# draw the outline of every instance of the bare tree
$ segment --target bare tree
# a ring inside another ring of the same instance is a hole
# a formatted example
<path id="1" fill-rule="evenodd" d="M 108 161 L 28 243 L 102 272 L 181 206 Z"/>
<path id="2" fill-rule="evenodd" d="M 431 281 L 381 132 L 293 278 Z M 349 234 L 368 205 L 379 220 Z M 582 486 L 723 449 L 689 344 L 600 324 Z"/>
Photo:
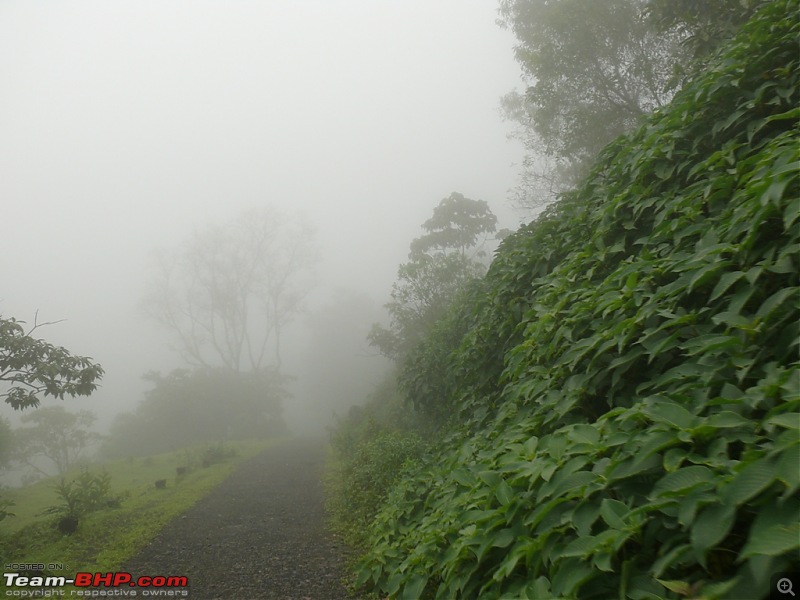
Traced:
<path id="1" fill-rule="evenodd" d="M 290 218 L 273 208 L 250 209 L 226 224 L 213 226 L 196 233 L 176 250 L 159 256 L 158 269 L 144 303 L 146 312 L 174 334 L 178 349 L 190 365 L 201 367 L 223 367 L 237 372 L 262 370 L 268 366 L 281 367 L 281 334 L 284 328 L 299 312 L 302 300 L 310 288 L 310 269 L 316 259 L 312 230 L 307 222 L 299 217 Z M 274 363 L 270 364 L 270 346 L 274 351 Z"/>

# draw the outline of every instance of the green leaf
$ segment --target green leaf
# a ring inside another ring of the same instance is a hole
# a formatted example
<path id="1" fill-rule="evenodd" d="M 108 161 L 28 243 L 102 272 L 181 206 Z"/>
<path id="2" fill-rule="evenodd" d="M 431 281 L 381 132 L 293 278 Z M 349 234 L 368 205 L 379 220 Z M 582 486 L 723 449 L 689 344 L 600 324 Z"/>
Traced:
<path id="1" fill-rule="evenodd" d="M 792 429 L 796 430 L 800 429 L 800 413 L 784 413 L 770 417 L 763 423 L 766 425 L 776 425 L 788 429 Z"/>
<path id="2" fill-rule="evenodd" d="M 634 476 L 661 467 L 661 459 L 659 455 L 652 454 L 644 458 L 638 456 L 632 457 L 620 462 L 613 464 L 606 476 L 609 482 L 612 482 Z"/>
<path id="3" fill-rule="evenodd" d="M 690 539 L 693 547 L 702 565 L 705 566 L 705 556 L 708 550 L 715 546 L 727 536 L 733 526 L 736 512 L 734 507 L 726 504 L 708 506 L 699 513 L 692 526 Z"/>
<path id="4" fill-rule="evenodd" d="M 505 548 L 515 541 L 516 537 L 516 531 L 512 528 L 504 528 L 497 532 L 492 538 L 492 547 Z"/>
<path id="5" fill-rule="evenodd" d="M 462 468 L 463 469 L 457 469 L 451 472 L 451 476 L 455 481 L 461 485 L 466 487 L 470 487 L 474 484 L 475 480 L 474 476 L 471 472 L 466 469 Z"/>
<path id="6" fill-rule="evenodd" d="M 739 562 L 756 555 L 777 556 L 800 549 L 800 522 L 782 523 L 759 531 L 751 536 L 739 556 Z"/>
<path id="7" fill-rule="evenodd" d="M 781 453 L 776 466 L 776 477 L 785 483 L 787 487 L 786 494 L 793 494 L 800 486 L 800 445 L 794 445 Z"/>
<path id="8" fill-rule="evenodd" d="M 692 586 L 687 582 L 676 580 L 666 580 L 656 579 L 659 583 L 669 590 L 678 594 L 681 596 L 689 596 L 692 591 Z"/>
<path id="9" fill-rule="evenodd" d="M 505 481 L 501 481 L 498 485 L 495 493 L 497 498 L 501 505 L 506 506 L 514 499 L 515 494 L 512 488 Z"/>
<path id="10" fill-rule="evenodd" d="M 670 472 L 676 471 L 681 465 L 688 453 L 682 448 L 671 448 L 664 453 L 663 463 L 665 471 Z"/>
<path id="11" fill-rule="evenodd" d="M 570 440 L 576 443 L 582 443 L 596 445 L 600 438 L 600 434 L 596 427 L 588 424 L 576 424 L 568 431 L 567 435 Z"/>
<path id="12" fill-rule="evenodd" d="M 493 489 L 497 487 L 500 483 L 502 479 L 501 475 L 495 471 L 489 470 L 485 470 L 478 473 L 479 478 L 487 485 Z"/>
<path id="13" fill-rule="evenodd" d="M 709 304 L 722 295 L 734 284 L 746 274 L 741 271 L 734 271 L 723 274 L 720 278 L 717 284 L 713 290 L 709 298 Z"/>
<path id="14" fill-rule="evenodd" d="M 598 475 L 589 471 L 578 471 L 569 475 L 561 480 L 553 480 L 554 486 L 553 485 L 552 496 L 558 496 L 569 490 L 571 496 L 582 495 L 582 490 L 588 483 L 598 480 Z M 546 487 L 542 486 L 542 491 Z"/>
<path id="15" fill-rule="evenodd" d="M 775 463 L 768 459 L 761 459 L 745 466 L 721 492 L 727 503 L 738 506 L 751 499 L 773 482 L 775 478 L 776 468 Z"/>
<path id="16" fill-rule="evenodd" d="M 660 401 L 653 404 L 643 409 L 643 413 L 651 418 L 655 422 L 660 422 L 667 423 L 676 428 L 686 430 L 691 429 L 694 424 L 697 420 L 695 416 L 683 407 L 674 402 Z"/>
<path id="17" fill-rule="evenodd" d="M 599 516 L 600 508 L 595 501 L 588 500 L 575 509 L 573 514 L 572 523 L 579 536 L 588 536 L 592 526 Z"/>
<path id="18" fill-rule="evenodd" d="M 697 486 L 704 485 L 709 487 L 713 486 L 715 479 L 713 473 L 708 467 L 697 465 L 682 468 L 672 473 L 668 473 L 656 483 L 650 495 L 651 500 L 665 494 L 672 494 L 686 491 Z"/>
<path id="19" fill-rule="evenodd" d="M 428 577 L 420 574 L 416 574 L 411 579 L 409 583 L 403 588 L 402 595 L 403 600 L 418 600 L 422 597 L 422 593 L 426 585 L 427 585 Z"/>
<path id="20" fill-rule="evenodd" d="M 630 511 L 627 505 L 619 501 L 607 498 L 606 498 L 601 502 L 600 513 L 604 521 L 613 529 L 625 529 L 625 523 L 623 519 Z"/>
<path id="21" fill-rule="evenodd" d="M 589 580 L 595 573 L 591 565 L 584 562 L 577 558 L 568 558 L 567 560 L 558 562 L 558 568 L 552 581 L 552 590 L 556 597 L 574 597 L 579 586 Z"/>
<path id="22" fill-rule="evenodd" d="M 798 287 L 789 287 L 779 290 L 763 302 L 756 313 L 756 316 L 762 319 L 766 318 L 776 309 L 782 304 L 788 300 L 794 298 L 796 303 L 798 296 Z"/>
<path id="23" fill-rule="evenodd" d="M 579 537 L 568 544 L 560 553 L 560 557 L 584 557 L 592 553 L 598 545 L 597 537 L 589 535 L 590 536 Z"/>
<path id="24" fill-rule="evenodd" d="M 713 316 L 712 321 L 716 324 L 722 324 L 736 328 L 747 328 L 751 326 L 751 320 L 737 312 L 729 311 L 725 311 Z M 747 289 L 750 291 L 751 287 Z"/>
<path id="25" fill-rule="evenodd" d="M 652 573 L 655 578 L 659 578 L 664 572 L 669 570 L 684 560 L 684 556 L 692 550 L 690 544 L 681 544 L 671 549 L 667 554 L 662 556 L 655 561 L 652 566 Z"/>
<path id="26" fill-rule="evenodd" d="M 531 457 L 534 455 L 538 446 L 539 439 L 535 436 L 531 436 L 528 440 L 527 439 L 523 445 L 526 455 L 526 456 Z"/>
<path id="27" fill-rule="evenodd" d="M 717 428 L 750 427 L 753 425 L 752 421 L 743 417 L 737 413 L 730 411 L 722 411 L 713 415 L 707 420 L 707 424 L 712 427 Z"/>

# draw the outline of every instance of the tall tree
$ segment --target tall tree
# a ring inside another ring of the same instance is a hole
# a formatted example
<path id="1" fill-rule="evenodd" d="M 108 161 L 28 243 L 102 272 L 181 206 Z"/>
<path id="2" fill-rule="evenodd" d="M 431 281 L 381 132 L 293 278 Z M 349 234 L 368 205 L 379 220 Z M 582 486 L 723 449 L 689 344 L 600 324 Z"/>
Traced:
<path id="1" fill-rule="evenodd" d="M 422 227 L 427 233 L 411 242 L 411 255 L 430 254 L 448 254 L 455 252 L 463 256 L 482 257 L 484 239 L 496 231 L 497 219 L 485 201 L 469 199 L 454 191 L 434 208 L 432 217 L 423 223 Z M 473 250 L 474 254 L 470 256 L 469 252 Z"/>
<path id="2" fill-rule="evenodd" d="M 55 467 L 57 474 L 62 475 L 75 465 L 85 450 L 92 444 L 100 440 L 101 436 L 89 430 L 97 418 L 91 412 L 83 410 L 76 413 L 70 413 L 60 406 L 40 408 L 21 417 L 21 423 L 30 425 L 16 429 L 14 436 L 14 460 L 27 465 L 45 476 L 53 475 L 40 466 L 37 459 L 42 457 L 48 460 Z"/>
<path id="3" fill-rule="evenodd" d="M 677 82 L 674 77 L 676 67 L 687 59 L 680 32 L 673 28 L 657 32 L 648 20 L 645 0 L 500 0 L 501 25 L 510 28 L 518 40 L 515 53 L 528 87 L 524 94 L 510 93 L 503 102 L 507 117 L 521 125 L 520 133 L 527 150 L 526 172 L 529 179 L 521 202 L 529 204 L 572 185 L 581 178 L 600 149 L 623 132 L 631 130 L 645 115 L 669 102 Z"/>
<path id="4" fill-rule="evenodd" d="M 421 226 L 427 233 L 411 242 L 408 262 L 398 267 L 398 281 L 393 285 L 390 302 L 386 306 L 390 316 L 390 327 L 374 325 L 368 337 L 370 343 L 386 356 L 394 360 L 401 360 L 446 310 L 456 295 L 470 281 L 482 275 L 487 267 L 482 263 L 484 242 L 496 229 L 496 218 L 485 201 L 469 199 L 455 192 L 438 204 L 432 217 Z"/>
<path id="5" fill-rule="evenodd" d="M 161 254 L 158 271 L 143 304 L 149 315 L 169 329 L 177 343 L 177 348 L 190 365 L 207 368 L 222 367 L 237 372 L 262 370 L 269 366 L 281 366 L 281 335 L 285 327 L 299 312 L 302 300 L 310 286 L 310 269 L 316 258 L 311 227 L 300 217 L 290 218 L 272 207 L 246 211 L 228 223 L 212 226 L 195 234 L 172 254 Z M 274 363 L 270 358 L 270 345 L 273 349 Z"/>
<path id="6" fill-rule="evenodd" d="M 51 396 L 62 399 L 66 396 L 88 396 L 95 390 L 104 372 L 102 368 L 87 357 L 74 356 L 62 347 L 55 346 L 31 335 L 39 328 L 52 323 L 38 323 L 35 318 L 33 326 L 26 331 L 24 321 L 0 317 L 0 381 L 11 385 L 8 389 L 0 393 L 0 397 L 17 410 L 39 406 L 42 397 Z"/>

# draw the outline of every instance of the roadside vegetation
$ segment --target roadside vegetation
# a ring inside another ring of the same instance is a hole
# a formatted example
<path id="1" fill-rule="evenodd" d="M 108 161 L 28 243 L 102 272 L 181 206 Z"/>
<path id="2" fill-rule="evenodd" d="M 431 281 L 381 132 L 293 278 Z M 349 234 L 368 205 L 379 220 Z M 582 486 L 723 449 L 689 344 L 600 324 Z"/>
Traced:
<path id="1" fill-rule="evenodd" d="M 76 571 L 108 571 L 117 569 L 156 536 L 165 524 L 187 510 L 232 473 L 240 463 L 281 440 L 274 438 L 270 440 L 253 440 L 189 447 L 172 452 L 142 457 L 132 457 L 73 470 L 64 476 L 39 481 L 29 486 L 8 490 L 5 497 L 14 504 L 8 510 L 14 514 L 0 521 L 0 563 L 62 564 L 64 568 L 47 571 L 49 575 L 73 576 Z M 74 529 L 65 532 L 63 524 L 66 517 L 74 520 Z"/>
<path id="2" fill-rule="evenodd" d="M 358 584 L 384 598 L 766 598 L 773 573 L 800 569 L 800 365 L 798 361 L 800 209 L 798 1 L 751 3 L 754 15 L 733 38 L 712 46 L 668 103 L 604 148 L 587 177 L 534 220 L 503 241 L 485 277 L 475 276 L 448 297 L 449 305 L 396 359 L 403 400 L 388 392 L 343 419 L 333 436 L 343 478 L 332 494 L 339 527 L 351 528 L 363 556 L 356 567 Z M 354 493 L 351 516 L 335 508 Z"/>

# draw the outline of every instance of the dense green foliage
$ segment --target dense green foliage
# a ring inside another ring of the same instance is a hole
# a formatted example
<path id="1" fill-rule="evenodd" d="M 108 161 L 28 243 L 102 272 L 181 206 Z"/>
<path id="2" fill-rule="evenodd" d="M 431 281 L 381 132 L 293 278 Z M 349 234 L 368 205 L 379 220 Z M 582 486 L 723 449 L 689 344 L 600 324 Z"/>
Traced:
<path id="1" fill-rule="evenodd" d="M 800 366 L 798 362 L 798 264 L 800 205 L 798 125 L 800 99 L 797 0 L 769 2 L 676 98 L 633 133 L 608 146 L 585 183 L 504 242 L 484 281 L 471 290 L 412 355 L 402 380 L 419 410 L 459 416 L 448 437 L 393 489 L 371 526 L 371 549 L 361 561 L 360 580 L 393 597 L 664 598 L 766 597 L 770 574 L 800 565 L 800 472 Z"/>
<path id="2" fill-rule="evenodd" d="M 737 29 L 753 15 L 755 10 L 767 0 L 647 0 L 647 13 L 649 18 L 659 29 L 666 30 L 676 28 L 686 36 L 682 43 L 692 49 L 692 57 L 702 60 L 722 43 L 736 33 Z"/>
<path id="3" fill-rule="evenodd" d="M 331 435 L 332 456 L 329 462 L 326 484 L 327 508 L 335 528 L 350 545 L 360 550 L 366 548 L 368 526 L 384 502 L 389 492 L 400 477 L 425 451 L 424 428 L 404 406 L 396 385 L 396 377 L 392 372 L 371 395 L 364 406 L 353 406 L 347 414 L 339 419 Z"/>

